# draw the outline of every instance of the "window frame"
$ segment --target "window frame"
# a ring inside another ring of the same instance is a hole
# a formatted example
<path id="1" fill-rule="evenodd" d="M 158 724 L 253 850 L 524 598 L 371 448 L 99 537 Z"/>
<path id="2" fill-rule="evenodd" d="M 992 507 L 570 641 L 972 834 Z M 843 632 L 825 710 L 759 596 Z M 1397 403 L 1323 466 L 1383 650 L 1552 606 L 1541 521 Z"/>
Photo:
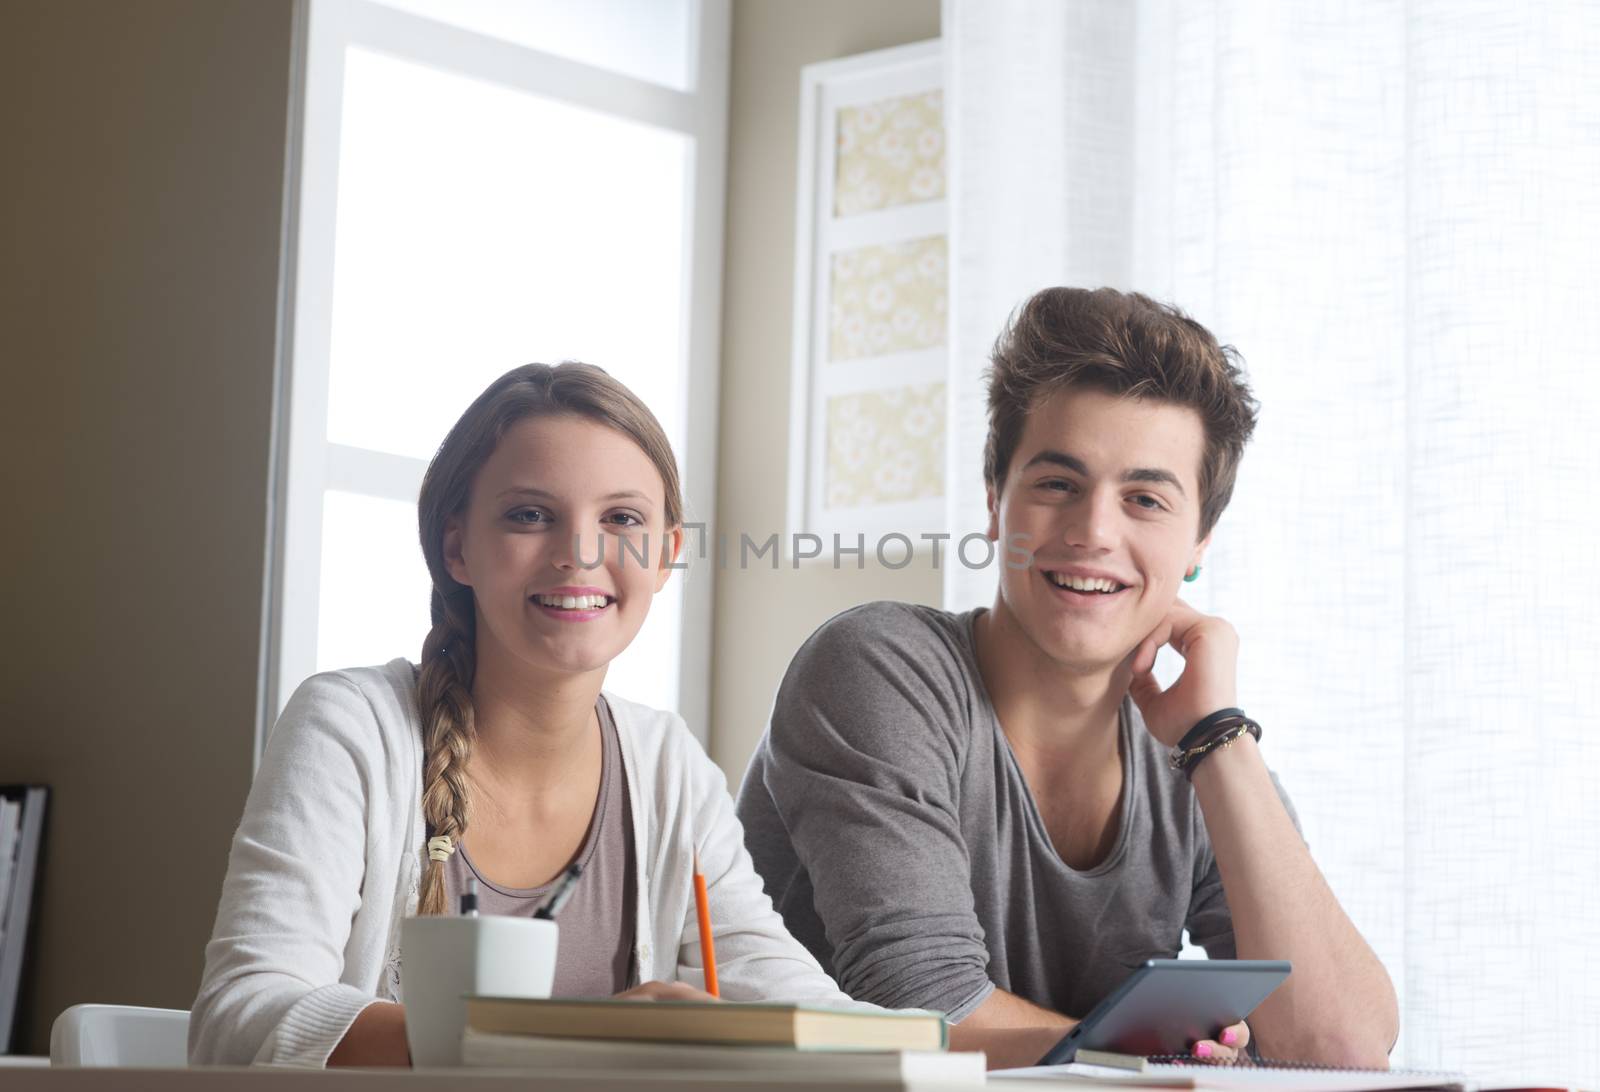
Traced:
<path id="1" fill-rule="evenodd" d="M 730 0 L 696 0 L 689 6 L 692 88 L 679 90 L 439 22 L 369 0 L 295 0 L 269 472 L 267 533 L 253 762 L 258 764 L 273 723 L 300 681 L 315 672 L 324 495 L 337 490 L 415 504 L 426 460 L 331 443 L 327 437 L 334 248 L 345 56 L 352 45 L 598 113 L 683 134 L 693 141 L 686 192 L 682 298 L 685 431 L 678 457 L 691 520 L 709 525 L 715 519 L 721 293 L 731 17 Z M 713 579 L 684 571 L 678 711 L 703 744 L 708 738 Z"/>

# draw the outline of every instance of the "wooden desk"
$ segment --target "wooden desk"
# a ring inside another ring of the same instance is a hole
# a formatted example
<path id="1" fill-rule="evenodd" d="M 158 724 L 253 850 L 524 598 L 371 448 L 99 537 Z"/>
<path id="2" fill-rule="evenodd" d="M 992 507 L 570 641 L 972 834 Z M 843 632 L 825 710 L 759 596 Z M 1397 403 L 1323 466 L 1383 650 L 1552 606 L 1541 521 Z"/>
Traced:
<path id="1" fill-rule="evenodd" d="M 205 1092 L 228 1090 L 244 1092 L 449 1092 L 464 1088 L 474 1092 L 683 1092 L 704 1088 L 716 1092 L 946 1092 L 982 1086 L 962 1082 L 836 1081 L 817 1083 L 790 1076 L 759 1077 L 705 1073 L 659 1074 L 588 1072 L 542 1073 L 461 1068 L 428 1070 L 378 1069 L 310 1070 L 281 1067 L 200 1067 L 188 1069 L 58 1068 L 17 1067 L 6 1072 L 3 1083 L 6 1092 Z"/>

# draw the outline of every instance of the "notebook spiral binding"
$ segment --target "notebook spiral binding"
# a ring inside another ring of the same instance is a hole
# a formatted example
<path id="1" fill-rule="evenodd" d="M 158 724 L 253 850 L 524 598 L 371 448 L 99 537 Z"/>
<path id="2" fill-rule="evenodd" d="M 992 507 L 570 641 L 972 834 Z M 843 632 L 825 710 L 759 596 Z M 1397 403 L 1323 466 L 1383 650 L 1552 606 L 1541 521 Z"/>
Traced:
<path id="1" fill-rule="evenodd" d="M 1223 1062 L 1196 1058 L 1187 1054 L 1148 1055 L 1147 1062 L 1154 1064 L 1228 1068 L 1255 1068 L 1380 1074 L 1386 1073 L 1399 1078 L 1439 1077 L 1445 1079 L 1454 1079 L 1460 1075 L 1437 1071 L 1392 1068 L 1378 1069 L 1368 1067 L 1334 1066 L 1317 1063 L 1243 1055 L 1233 1062 Z"/>

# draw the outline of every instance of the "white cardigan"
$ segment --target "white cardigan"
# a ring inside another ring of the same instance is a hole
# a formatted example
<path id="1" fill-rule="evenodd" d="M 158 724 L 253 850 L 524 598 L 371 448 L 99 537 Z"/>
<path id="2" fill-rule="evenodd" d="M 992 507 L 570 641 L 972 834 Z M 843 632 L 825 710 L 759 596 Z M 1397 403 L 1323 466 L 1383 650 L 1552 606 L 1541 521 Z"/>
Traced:
<path id="1" fill-rule="evenodd" d="M 190 1063 L 323 1065 L 362 1009 L 377 1001 L 401 1001 L 400 922 L 417 907 L 425 827 L 421 804 L 421 729 L 412 664 L 399 658 L 384 666 L 320 673 L 300 685 L 274 727 L 236 833 L 189 1031 Z M 636 965 L 641 978 L 704 984 L 691 880 L 691 847 L 696 848 L 708 883 L 721 993 L 726 999 L 805 1001 L 856 1007 L 786 930 L 753 868 L 723 775 L 678 717 L 606 693 L 619 735 L 633 825 L 637 874 Z"/>

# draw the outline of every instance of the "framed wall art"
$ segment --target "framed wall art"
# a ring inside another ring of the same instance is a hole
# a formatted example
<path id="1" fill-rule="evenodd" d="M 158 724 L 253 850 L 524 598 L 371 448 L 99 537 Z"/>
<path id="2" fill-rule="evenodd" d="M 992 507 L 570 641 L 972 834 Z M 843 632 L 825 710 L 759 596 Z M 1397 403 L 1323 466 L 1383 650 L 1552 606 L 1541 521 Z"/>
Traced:
<path id="1" fill-rule="evenodd" d="M 869 552 L 878 538 L 898 532 L 913 541 L 944 526 L 948 285 L 948 243 L 941 43 L 932 41 L 807 66 L 802 73 L 788 512 L 790 534 L 838 535 L 849 545 L 865 534 Z"/>

